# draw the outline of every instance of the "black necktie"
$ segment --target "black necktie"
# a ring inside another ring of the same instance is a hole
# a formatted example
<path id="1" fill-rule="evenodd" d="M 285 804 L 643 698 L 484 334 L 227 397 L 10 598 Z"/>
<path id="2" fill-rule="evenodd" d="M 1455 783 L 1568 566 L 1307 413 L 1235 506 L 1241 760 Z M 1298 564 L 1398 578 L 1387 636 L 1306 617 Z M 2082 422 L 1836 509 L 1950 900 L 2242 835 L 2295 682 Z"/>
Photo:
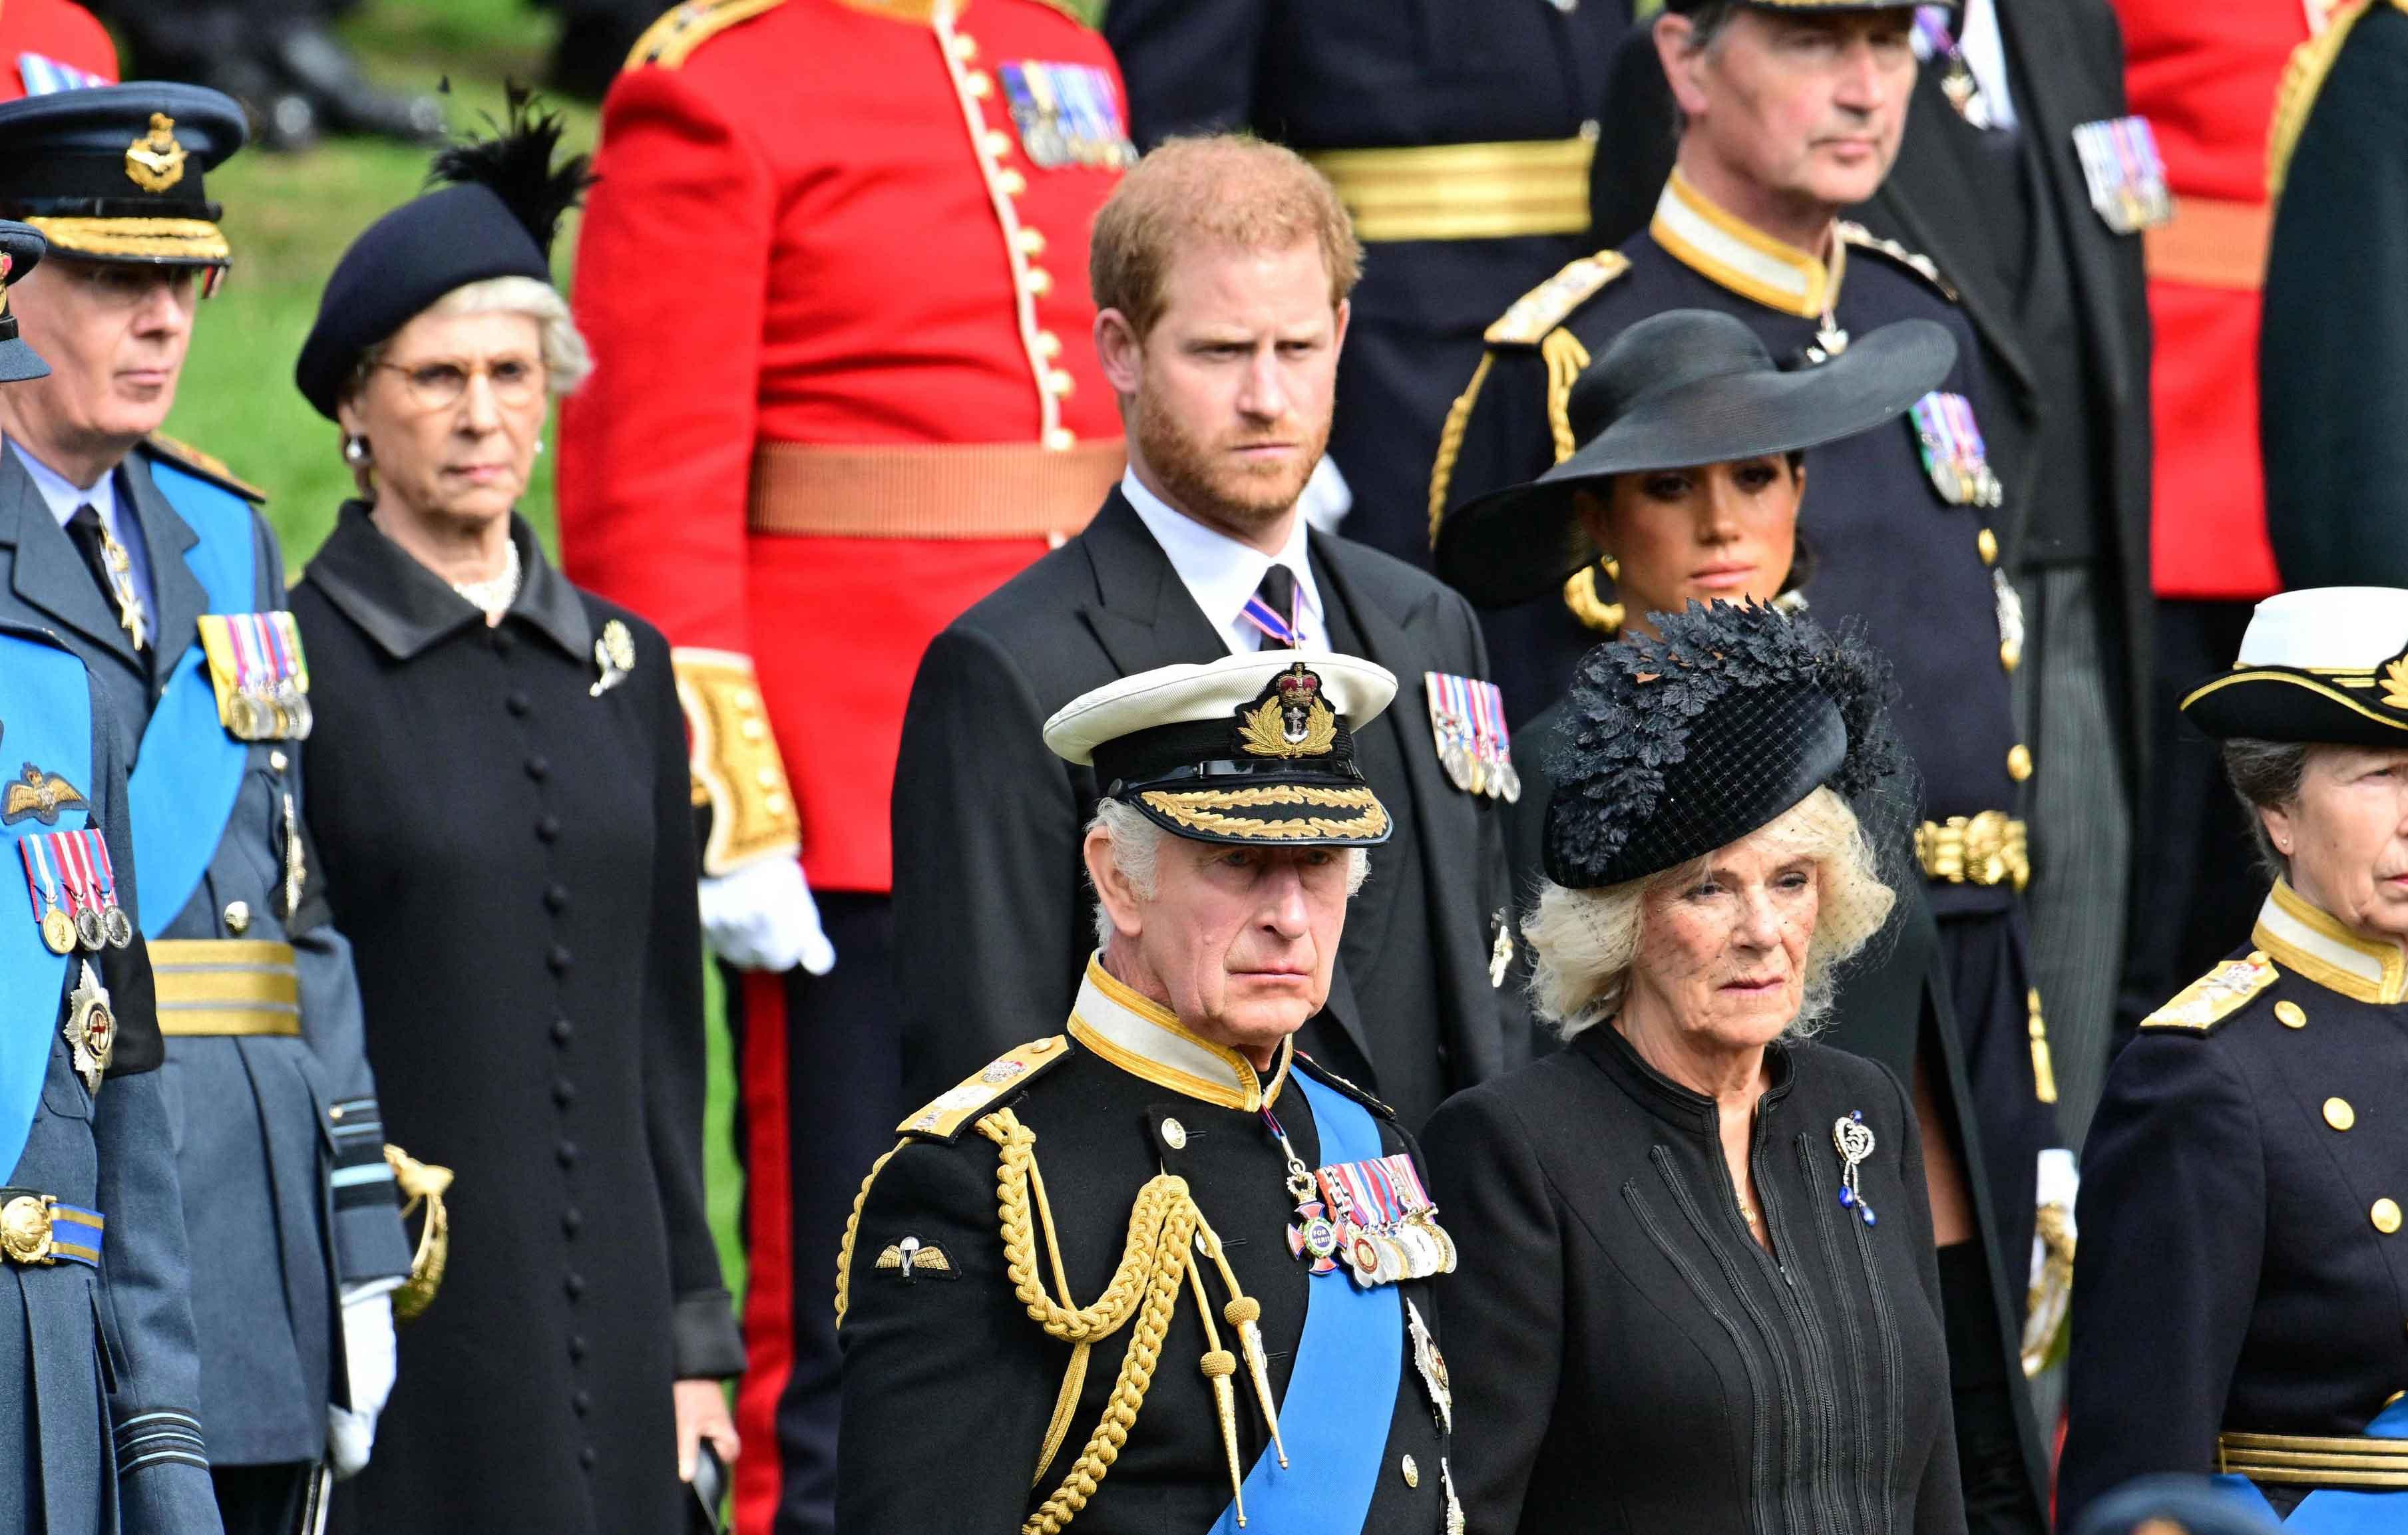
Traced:
<path id="1" fill-rule="evenodd" d="M 1257 618 L 1255 626 L 1265 633 L 1261 648 L 1295 648 L 1300 638 L 1296 630 L 1297 617 L 1296 576 L 1285 564 L 1274 563 L 1268 568 L 1257 589 L 1256 598 L 1276 618 L 1283 633 Z"/>
<path id="2" fill-rule="evenodd" d="M 144 632 L 131 619 L 131 606 L 138 603 L 130 590 L 130 571 L 124 577 L 129 587 L 122 598 L 107 552 L 108 534 L 97 510 L 88 503 L 79 506 L 65 524 L 65 531 L 81 554 L 109 609 L 116 614 L 138 650 L 144 646 Z"/>

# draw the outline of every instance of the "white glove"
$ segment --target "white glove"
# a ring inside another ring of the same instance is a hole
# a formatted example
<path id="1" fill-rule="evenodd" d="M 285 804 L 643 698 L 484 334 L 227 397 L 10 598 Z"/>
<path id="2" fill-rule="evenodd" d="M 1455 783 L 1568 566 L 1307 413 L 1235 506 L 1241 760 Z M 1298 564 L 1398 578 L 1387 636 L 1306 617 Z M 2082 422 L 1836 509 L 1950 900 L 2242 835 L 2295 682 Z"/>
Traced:
<path id="1" fill-rule="evenodd" d="M 745 864 L 725 874 L 702 878 L 698 887 L 701 921 L 710 945 L 724 961 L 742 969 L 779 973 L 799 966 L 813 976 L 831 972 L 837 956 L 824 932 L 800 862 L 790 858 L 766 858 Z"/>
<path id="2" fill-rule="evenodd" d="M 2071 1272 L 2078 1237 L 2075 1217 L 2080 1178 L 2073 1151 L 2064 1148 L 2048 1148 L 2039 1154 L 2036 1182 L 2036 1228 L 2032 1249 L 2022 1353 L 2027 1376 L 2035 1375 L 2061 1358 L 2066 1340 L 2065 1329 L 2070 1314 Z"/>
<path id="3" fill-rule="evenodd" d="M 391 1296 L 394 1283 L 344 1287 L 342 1323 L 351 1407 L 329 1406 L 329 1459 L 338 1479 L 354 1475 L 369 1462 L 378 1418 L 390 1397 L 397 1372 L 396 1343 Z"/>
<path id="4" fill-rule="evenodd" d="M 1351 510 L 1354 499 L 1351 488 L 1334 460 L 1325 454 L 1318 462 L 1298 499 L 1297 505 L 1309 525 L 1325 533 L 1333 533 Z"/>

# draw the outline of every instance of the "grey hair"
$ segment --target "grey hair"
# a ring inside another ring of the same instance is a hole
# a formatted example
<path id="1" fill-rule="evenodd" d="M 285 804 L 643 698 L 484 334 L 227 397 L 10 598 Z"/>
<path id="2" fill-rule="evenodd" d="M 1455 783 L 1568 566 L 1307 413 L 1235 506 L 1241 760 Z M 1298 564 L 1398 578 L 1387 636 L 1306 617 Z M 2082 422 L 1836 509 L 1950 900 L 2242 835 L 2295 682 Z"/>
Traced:
<path id="1" fill-rule="evenodd" d="M 2222 743 L 2222 759 L 2227 778 L 2242 803 L 2261 867 L 2272 877 L 2288 879 L 2290 861 L 2276 849 L 2259 811 L 2293 807 L 2297 803 L 2310 749 L 2308 744 L 2277 742 L 2250 738 L 2232 738 Z"/>
<path id="2" fill-rule="evenodd" d="M 1657 874 L 1595 889 L 1575 889 L 1547 882 L 1521 929 L 1536 958 L 1529 987 L 1535 1012 L 1568 1041 L 1610 1016 L 1619 1008 L 1641 958 L 1647 897 L 1698 878 L 1714 854 Z M 1751 836 L 1775 834 L 1789 838 L 1818 865 L 1821 891 L 1815 931 L 1809 944 L 1801 1008 L 1784 1032 L 1793 1037 L 1811 1036 L 1828 1016 L 1839 970 L 1879 933 L 1897 898 L 1880 877 L 1878 855 L 1847 801 L 1827 788 L 1819 789 Z"/>
<path id="3" fill-rule="evenodd" d="M 1141 898 L 1152 899 L 1156 891 L 1160 848 L 1173 835 L 1129 803 L 1107 797 L 1099 800 L 1085 832 L 1090 835 L 1100 829 L 1111 837 L 1114 865 Z M 1363 847 L 1348 848 L 1347 895 L 1350 899 L 1359 890 L 1369 874 L 1369 854 Z M 1110 944 L 1116 930 L 1100 898 L 1093 907 L 1097 947 Z"/>
<path id="4" fill-rule="evenodd" d="M 541 360 L 546 371 L 548 391 L 556 397 L 571 393 L 590 377 L 594 367 L 589 346 L 576 326 L 566 300 L 549 283 L 525 276 L 508 276 L 476 280 L 448 291 L 421 313 L 447 317 L 489 313 L 521 313 L 536 320 L 539 329 Z M 356 397 L 386 355 L 391 337 L 366 348 L 357 362 L 344 392 L 346 398 Z"/>
<path id="5" fill-rule="evenodd" d="M 1684 54 L 1692 56 L 1705 52 L 1718 44 L 1742 8 L 1742 0 L 1705 0 L 1685 13 L 1690 25 L 1690 35 L 1681 49 Z M 1674 137 L 1686 131 L 1688 118 L 1668 90 L 1667 94 Z"/>

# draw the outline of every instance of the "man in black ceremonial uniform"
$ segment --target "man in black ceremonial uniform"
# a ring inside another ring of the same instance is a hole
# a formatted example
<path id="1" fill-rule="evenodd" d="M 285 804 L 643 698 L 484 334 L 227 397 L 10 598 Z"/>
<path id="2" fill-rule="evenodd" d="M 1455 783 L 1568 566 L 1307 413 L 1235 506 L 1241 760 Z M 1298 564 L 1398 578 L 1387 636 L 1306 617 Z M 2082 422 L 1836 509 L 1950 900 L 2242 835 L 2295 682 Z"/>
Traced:
<path id="1" fill-rule="evenodd" d="M 1431 1281 L 1455 1265 L 1413 1144 L 1388 1110 L 1296 1049 L 1295 1032 L 1327 1000 L 1349 900 L 1394 820 L 1355 761 L 1356 740 L 1397 692 L 1393 675 L 1354 657 L 1279 649 L 1139 674 L 1075 699 L 1044 724 L 1045 746 L 1106 786 L 1081 844 L 1100 936 L 1062 1030 L 1009 1050 L 902 1123 L 902 1143 L 870 1171 L 840 1258 L 838 1306 L 844 1356 L 838 1527 L 857 1535 L 1082 1528 L 1119 1531 L 1461 1531 L 1447 1458 L 1453 1410 Z"/>
<path id="2" fill-rule="evenodd" d="M 1798 529 L 1808 608 L 1826 625 L 1855 618 L 1897 668 L 1896 724 L 1923 783 L 1916 847 L 1971 1083 L 2002 1269 L 2019 1274 L 2032 1251 L 2041 1153 L 2059 1146 L 2044 1029 L 2037 1005 L 2021 888 L 2030 874 L 2020 801 L 2035 762 L 2014 726 L 2010 672 L 2021 629 L 2000 571 L 2001 485 L 1980 434 L 1986 413 L 1971 329 L 1930 262 L 1837 219 L 1873 192 L 1897 154 L 1916 70 L 1910 8 L 1849 1 L 1799 5 L 1675 0 L 1655 27 L 1684 128 L 1647 231 L 1570 265 L 1513 306 L 1487 331 L 1488 349 L 1455 405 L 1434 474 L 1432 499 L 1453 507 L 1494 488 L 1526 480 L 1572 451 L 1571 385 L 1633 322 L 1672 308 L 1715 309 L 1742 320 L 1780 362 L 1809 367 L 1844 350 L 1850 336 L 1912 317 L 1938 321 L 1957 340 L 1956 368 L 1899 423 L 1810 450 Z M 1561 695 L 1579 653 L 1618 625 L 1607 561 L 1575 576 L 1560 599 L 1484 615 L 1510 711 L 1524 718 Z M 2011 1528 L 2038 1524 L 2037 1494 L 2030 1485 L 2001 1489 Z M 2000 1426 L 2038 1467 L 2029 1424 Z"/>
<path id="3" fill-rule="evenodd" d="M 1631 0 L 1111 0 L 1101 25 L 1124 71 L 1136 141 L 1145 149 L 1174 134 L 1247 131 L 1297 149 L 1332 179 L 1369 249 L 1342 368 L 1328 452 L 1353 493 L 1346 534 L 1403 560 L 1427 564 L 1430 515 L 1425 473 L 1456 386 L 1479 358 L 1481 331 L 1517 295 L 1590 248 L 1589 181 L 1608 65 L 1631 20 Z"/>

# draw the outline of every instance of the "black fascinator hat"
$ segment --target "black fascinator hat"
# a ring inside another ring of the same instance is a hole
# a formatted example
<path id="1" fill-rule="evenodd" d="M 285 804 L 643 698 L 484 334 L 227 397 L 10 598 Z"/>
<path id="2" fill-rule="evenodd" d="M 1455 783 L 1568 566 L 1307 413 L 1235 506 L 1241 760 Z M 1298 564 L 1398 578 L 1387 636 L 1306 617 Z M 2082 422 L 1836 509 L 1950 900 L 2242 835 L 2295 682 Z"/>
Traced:
<path id="1" fill-rule="evenodd" d="M 319 413 L 334 419 L 340 393 L 359 358 L 446 294 L 469 283 L 513 275 L 551 283 L 550 249 L 564 217 L 592 183 L 585 154 L 556 161 L 563 127 L 559 116 L 540 108 L 529 90 L 508 86 L 506 121 L 486 121 L 493 134 L 456 141 L 436 154 L 428 180 L 436 189 L 380 218 L 351 245 L 328 281 L 318 316 L 296 365 L 296 385 Z"/>
<path id="2" fill-rule="evenodd" d="M 1760 604 L 1691 604 L 1685 613 L 1659 616 L 1659 637 L 1633 633 L 1590 649 L 1580 664 L 1567 704 L 1567 740 L 1544 821 L 1543 861 L 1547 877 L 1567 888 L 1597 888 L 1661 873 L 1726 846 L 1771 822 L 1822 786 L 1835 789 L 1863 814 L 1876 789 L 1894 782 L 1905 765 L 1885 717 L 1890 668 L 1850 624 L 1834 633 L 1809 619 Z"/>

